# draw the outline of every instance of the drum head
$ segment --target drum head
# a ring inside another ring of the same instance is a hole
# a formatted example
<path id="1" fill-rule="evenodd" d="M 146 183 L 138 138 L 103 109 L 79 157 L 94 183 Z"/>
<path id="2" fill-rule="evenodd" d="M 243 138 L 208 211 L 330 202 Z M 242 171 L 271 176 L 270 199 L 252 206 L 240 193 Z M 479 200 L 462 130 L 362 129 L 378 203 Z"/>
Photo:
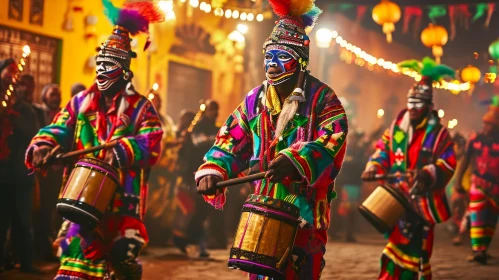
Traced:
<path id="1" fill-rule="evenodd" d="M 245 204 L 248 204 L 273 209 L 292 217 L 293 219 L 298 220 L 299 216 L 299 208 L 293 204 L 283 200 L 277 199 L 271 197 L 260 195 L 256 195 L 252 194 L 247 197 Z"/>

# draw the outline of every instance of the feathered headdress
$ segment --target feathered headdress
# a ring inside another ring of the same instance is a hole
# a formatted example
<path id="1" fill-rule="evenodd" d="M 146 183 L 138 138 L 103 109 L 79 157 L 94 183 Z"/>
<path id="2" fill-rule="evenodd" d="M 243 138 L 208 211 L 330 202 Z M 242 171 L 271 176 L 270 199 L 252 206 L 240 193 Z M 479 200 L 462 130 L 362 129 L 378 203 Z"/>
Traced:
<path id="1" fill-rule="evenodd" d="M 308 63 L 310 39 L 306 34 L 305 28 L 315 25 L 318 18 L 322 11 L 314 5 L 315 0 L 268 0 L 274 12 L 279 18 L 273 31 L 264 44 L 264 49 L 275 48 L 285 49 L 293 54 L 298 58 L 301 58 L 301 63 L 305 68 Z"/>
<path id="2" fill-rule="evenodd" d="M 158 6 L 150 2 L 136 2 L 126 3 L 123 8 L 118 8 L 114 6 L 110 0 L 102 0 L 105 15 L 111 23 L 116 26 L 106 42 L 105 41 L 99 49 L 98 59 L 110 58 L 119 61 L 128 72 L 130 64 L 131 58 L 137 57 L 135 53 L 131 51 L 130 40 L 130 35 L 135 35 L 142 32 L 148 33 L 150 23 L 160 22 L 164 20 L 164 16 L 160 11 Z M 147 40 L 144 50 L 150 45 L 149 40 Z"/>
<path id="3" fill-rule="evenodd" d="M 401 69 L 405 68 L 412 70 L 416 72 L 422 76 L 421 80 L 412 87 L 409 92 L 408 97 L 411 98 L 420 99 L 432 103 L 432 92 L 433 82 L 435 81 L 440 82 L 445 76 L 451 77 L 455 77 L 455 70 L 448 66 L 441 64 L 437 64 L 435 61 L 428 57 L 424 57 L 422 61 L 413 60 L 409 60 L 403 61 L 396 65 Z"/>

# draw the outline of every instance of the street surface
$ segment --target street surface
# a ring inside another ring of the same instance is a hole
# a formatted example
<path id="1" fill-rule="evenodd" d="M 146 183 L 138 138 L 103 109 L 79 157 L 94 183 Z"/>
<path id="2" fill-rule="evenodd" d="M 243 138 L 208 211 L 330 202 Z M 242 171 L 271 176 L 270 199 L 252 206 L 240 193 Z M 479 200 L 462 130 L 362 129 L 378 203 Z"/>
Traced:
<path id="1" fill-rule="evenodd" d="M 208 280 L 212 279 L 221 280 L 236 280 L 246 278 L 243 272 L 229 270 L 226 265 L 228 250 L 220 250 L 210 251 L 212 255 L 210 260 L 189 259 L 181 255 L 173 248 L 148 248 L 141 258 L 144 269 L 144 275 L 143 280 L 165 280 L 169 279 L 182 280 Z M 376 279 L 378 271 L 379 256 L 385 244 L 383 238 L 375 234 L 362 234 L 357 237 L 358 243 L 346 243 L 341 240 L 333 240 L 327 245 L 326 266 L 321 279 Z M 439 228 L 434 248 L 434 252 L 431 262 L 433 269 L 434 279 L 467 279 L 486 280 L 499 279 L 499 238 L 497 234 L 490 252 L 493 257 L 487 266 L 482 266 L 472 263 L 468 263 L 464 260 L 470 251 L 467 246 L 456 247 L 451 245 L 449 235 Z M 34 276 L 23 274 L 16 271 L 10 271 L 0 274 L 0 279 L 17 279 L 21 280 L 42 279 L 51 279 L 57 268 L 57 264 L 40 264 L 46 274 Z M 192 256 L 196 255 L 195 248 L 189 248 Z"/>

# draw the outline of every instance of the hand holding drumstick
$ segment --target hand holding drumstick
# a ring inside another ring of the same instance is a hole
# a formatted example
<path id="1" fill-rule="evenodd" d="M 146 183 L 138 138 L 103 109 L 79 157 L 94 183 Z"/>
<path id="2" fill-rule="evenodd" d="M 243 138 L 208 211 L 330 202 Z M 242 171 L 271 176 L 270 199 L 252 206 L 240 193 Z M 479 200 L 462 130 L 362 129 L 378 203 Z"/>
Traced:
<path id="1" fill-rule="evenodd" d="M 50 146 L 45 145 L 38 147 L 36 145 L 33 151 L 33 156 L 32 163 L 35 168 L 43 168 L 48 165 L 65 160 L 66 159 L 77 157 L 97 151 L 104 149 L 108 149 L 105 160 L 108 164 L 114 160 L 114 154 L 111 149 L 119 143 L 115 140 L 104 144 L 86 149 L 74 151 L 66 153 L 60 153 L 61 149 L 61 146 L 56 146 L 53 150 Z"/>

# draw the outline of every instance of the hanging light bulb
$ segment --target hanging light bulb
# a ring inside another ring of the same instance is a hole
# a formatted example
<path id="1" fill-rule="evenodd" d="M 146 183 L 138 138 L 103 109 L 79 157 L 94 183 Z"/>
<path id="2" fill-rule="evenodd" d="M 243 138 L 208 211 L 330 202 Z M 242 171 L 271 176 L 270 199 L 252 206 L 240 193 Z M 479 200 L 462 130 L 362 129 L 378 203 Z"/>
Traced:
<path id="1" fill-rule="evenodd" d="M 197 8 L 199 5 L 199 0 L 190 0 L 189 3 L 192 7 Z"/>
<path id="2" fill-rule="evenodd" d="M 199 6 L 200 10 L 205 11 L 206 7 L 207 4 L 205 2 L 201 2 L 201 4 Z"/>
<path id="3" fill-rule="evenodd" d="M 224 12 L 222 8 L 216 8 L 214 11 L 214 13 L 215 15 L 220 17 L 224 15 Z"/>
<path id="4" fill-rule="evenodd" d="M 225 16 L 226 18 L 230 18 L 232 15 L 232 11 L 229 9 L 228 8 L 225 12 Z"/>
<path id="5" fill-rule="evenodd" d="M 212 6 L 210 4 L 206 4 L 205 11 L 206 13 L 210 13 L 212 9 Z"/>
<path id="6" fill-rule="evenodd" d="M 247 15 L 245 12 L 241 13 L 240 18 L 240 19 L 244 21 L 247 20 Z"/>
<path id="7" fill-rule="evenodd" d="M 263 21 L 264 19 L 264 18 L 263 14 L 259 14 L 256 16 L 256 20 L 259 22 Z"/>
<path id="8" fill-rule="evenodd" d="M 239 11 L 235 10 L 234 12 L 233 10 L 232 17 L 234 19 L 238 19 L 240 14 Z"/>
<path id="9" fill-rule="evenodd" d="M 249 13 L 247 17 L 248 22 L 249 21 L 253 21 L 254 20 L 254 16 L 253 13 Z"/>

